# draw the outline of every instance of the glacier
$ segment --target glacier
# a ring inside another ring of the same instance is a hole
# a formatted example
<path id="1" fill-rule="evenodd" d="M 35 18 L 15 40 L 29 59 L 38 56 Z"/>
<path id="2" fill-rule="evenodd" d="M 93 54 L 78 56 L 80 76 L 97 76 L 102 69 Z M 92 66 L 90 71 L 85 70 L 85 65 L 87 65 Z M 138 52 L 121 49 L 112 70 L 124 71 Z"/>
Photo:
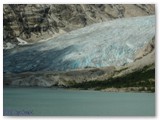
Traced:
<path id="1" fill-rule="evenodd" d="M 95 24 L 76 30 L 70 32 L 43 42 L 36 43 L 32 45 L 21 46 L 8 50 L 4 50 L 4 58 L 3 56 L 4 64 L 4 72 L 12 72 L 17 73 L 31 71 L 31 72 L 38 71 L 65 71 L 75 69 L 79 69 L 87 67 L 95 67 L 116 66 L 120 66 L 132 62 L 134 59 L 135 53 L 151 40 L 155 34 L 155 26 L 156 22 L 155 15 L 150 16 L 136 17 L 128 18 L 124 18 Z"/>

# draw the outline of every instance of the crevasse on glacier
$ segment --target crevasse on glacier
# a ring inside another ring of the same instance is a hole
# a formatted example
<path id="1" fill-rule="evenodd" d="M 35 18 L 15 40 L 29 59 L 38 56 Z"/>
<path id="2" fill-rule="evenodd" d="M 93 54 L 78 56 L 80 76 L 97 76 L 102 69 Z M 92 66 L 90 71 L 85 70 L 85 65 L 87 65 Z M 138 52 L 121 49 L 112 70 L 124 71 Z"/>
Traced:
<path id="1" fill-rule="evenodd" d="M 94 24 L 90 26 L 76 30 L 71 32 L 49 40 L 42 43 L 37 43 L 33 45 L 24 46 L 6 51 L 4 54 L 4 72 L 14 72 L 37 71 L 45 71 L 51 70 L 56 71 L 67 70 L 72 69 L 83 68 L 87 66 L 94 67 L 100 67 L 114 65 L 122 65 L 133 61 L 134 57 L 136 51 L 141 48 L 149 41 L 150 41 L 155 34 L 155 16 L 147 16 L 145 17 L 139 17 L 119 19 L 113 21 Z"/>

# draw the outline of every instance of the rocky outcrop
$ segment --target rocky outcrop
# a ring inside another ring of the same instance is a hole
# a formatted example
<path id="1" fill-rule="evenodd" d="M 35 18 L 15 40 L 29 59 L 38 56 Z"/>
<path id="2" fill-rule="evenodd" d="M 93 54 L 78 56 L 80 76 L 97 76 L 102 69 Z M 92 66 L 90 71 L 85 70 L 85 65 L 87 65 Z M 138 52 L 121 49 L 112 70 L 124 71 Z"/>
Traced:
<path id="1" fill-rule="evenodd" d="M 139 49 L 141 50 L 137 51 L 137 54 L 135 56 L 135 60 L 139 59 L 145 56 L 150 53 L 155 49 L 155 44 L 154 46 L 155 42 L 155 35 L 150 42 L 143 47 L 143 49 Z"/>
<path id="2" fill-rule="evenodd" d="M 58 86 L 63 86 L 67 87 L 73 84 L 78 83 L 89 81 L 91 81 L 95 80 L 98 76 L 102 76 L 105 75 L 110 76 L 114 73 L 115 69 L 115 67 L 111 66 L 112 67 L 97 68 L 89 68 L 76 70 L 65 72 L 54 72 L 50 71 L 42 72 L 26 72 L 17 74 L 11 73 L 4 74 L 4 82 L 6 82 L 8 84 L 19 86 L 41 86 L 45 87 Z M 9 84 L 8 82 L 9 80 Z"/>
<path id="3" fill-rule="evenodd" d="M 3 26 L 3 30 L 4 48 L 11 48 L 19 43 L 17 39 L 17 37 L 30 43 L 34 43 L 40 40 L 43 40 L 52 37 L 80 28 L 87 26 L 94 23 L 97 23 L 109 20 L 120 18 L 128 17 L 143 16 L 155 14 L 155 10 L 154 5 L 149 4 L 145 4 L 141 5 L 140 4 L 134 5 L 107 4 L 97 5 L 99 4 L 93 5 L 92 4 L 86 5 L 79 4 L 75 5 L 65 5 L 39 4 L 5 4 L 3 8 Z M 9 46 L 11 45 L 12 47 Z"/>

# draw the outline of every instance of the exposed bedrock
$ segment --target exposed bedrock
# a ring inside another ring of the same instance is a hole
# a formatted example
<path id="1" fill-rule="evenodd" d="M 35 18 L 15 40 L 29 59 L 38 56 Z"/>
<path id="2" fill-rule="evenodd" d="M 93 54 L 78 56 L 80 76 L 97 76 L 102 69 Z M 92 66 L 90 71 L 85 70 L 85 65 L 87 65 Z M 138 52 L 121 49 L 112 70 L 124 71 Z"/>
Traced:
<path id="1" fill-rule="evenodd" d="M 17 38 L 24 40 L 28 43 L 35 43 L 40 40 L 45 40 L 48 38 L 57 36 L 76 29 L 85 27 L 94 23 L 97 23 L 111 20 L 121 18 L 123 18 L 141 16 L 146 16 L 155 14 L 155 6 L 151 4 L 134 4 L 130 5 L 124 4 L 103 4 L 99 5 L 91 4 L 86 5 L 80 4 L 75 5 L 69 4 L 64 5 L 52 4 L 4 4 L 3 7 L 3 31 L 4 47 L 5 49 L 9 49 L 15 47 L 19 42 Z"/>

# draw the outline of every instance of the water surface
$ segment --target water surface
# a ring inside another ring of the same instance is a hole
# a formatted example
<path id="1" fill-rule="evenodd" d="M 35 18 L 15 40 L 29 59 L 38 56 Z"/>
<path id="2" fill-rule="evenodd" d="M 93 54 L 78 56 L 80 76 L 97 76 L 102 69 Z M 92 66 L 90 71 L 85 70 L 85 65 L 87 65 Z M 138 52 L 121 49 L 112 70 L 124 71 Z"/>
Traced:
<path id="1" fill-rule="evenodd" d="M 4 104 L 4 115 L 26 115 L 28 114 L 22 114 L 29 112 L 30 114 L 27 115 L 34 115 L 37 116 L 37 115 L 44 116 L 44 115 L 51 116 L 106 116 L 154 116 L 155 114 L 155 94 L 153 93 L 121 93 L 107 92 L 95 91 L 75 90 L 71 90 L 52 88 L 10 88 L 6 87 L 8 88 L 4 88 L 4 95 L 3 97 L 4 101 L 3 106 Z"/>

